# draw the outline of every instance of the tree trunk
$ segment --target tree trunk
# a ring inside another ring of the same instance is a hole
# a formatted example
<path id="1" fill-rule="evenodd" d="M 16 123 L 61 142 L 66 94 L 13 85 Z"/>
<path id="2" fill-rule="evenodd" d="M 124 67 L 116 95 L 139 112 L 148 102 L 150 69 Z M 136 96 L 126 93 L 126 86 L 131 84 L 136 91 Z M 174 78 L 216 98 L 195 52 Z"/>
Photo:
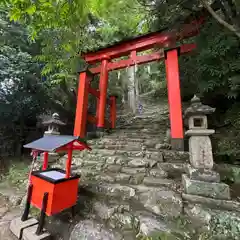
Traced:
<path id="1" fill-rule="evenodd" d="M 136 99 L 135 82 L 135 66 L 132 66 L 127 69 L 128 83 L 128 104 L 130 108 L 135 115 L 136 112 Z"/>
<path id="2" fill-rule="evenodd" d="M 139 104 L 139 99 L 140 91 L 139 84 L 139 80 L 137 76 L 138 65 L 135 65 L 135 86 L 136 100 L 136 104 Z"/>
<path id="3" fill-rule="evenodd" d="M 239 39 L 240 37 L 240 33 L 239 26 L 235 26 L 227 22 L 216 13 L 208 2 L 207 0 L 201 0 L 201 2 L 203 5 L 212 16 L 215 20 L 217 20 L 219 23 L 230 31 L 234 33 Z"/>

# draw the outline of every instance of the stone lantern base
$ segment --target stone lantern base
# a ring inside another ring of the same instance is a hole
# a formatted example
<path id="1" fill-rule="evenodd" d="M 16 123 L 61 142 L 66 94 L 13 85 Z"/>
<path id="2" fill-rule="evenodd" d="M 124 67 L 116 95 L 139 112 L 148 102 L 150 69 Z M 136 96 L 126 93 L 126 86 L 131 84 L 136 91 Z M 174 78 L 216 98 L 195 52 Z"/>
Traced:
<path id="1" fill-rule="evenodd" d="M 182 177 L 182 181 L 184 188 L 184 193 L 189 194 L 203 196 L 208 197 L 216 199 L 223 199 L 227 200 L 230 199 L 230 190 L 228 185 L 224 183 L 220 183 L 220 178 L 219 174 L 214 171 L 207 169 L 196 169 L 192 167 L 189 165 L 187 168 L 188 174 L 184 174 Z"/>

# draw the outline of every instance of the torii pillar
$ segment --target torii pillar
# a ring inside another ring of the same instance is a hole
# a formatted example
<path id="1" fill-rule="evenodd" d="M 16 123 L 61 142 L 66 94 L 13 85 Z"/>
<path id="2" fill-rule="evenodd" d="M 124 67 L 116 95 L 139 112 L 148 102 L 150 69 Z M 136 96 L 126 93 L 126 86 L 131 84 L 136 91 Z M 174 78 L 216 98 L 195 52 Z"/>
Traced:
<path id="1" fill-rule="evenodd" d="M 177 150 L 184 150 L 184 135 L 183 131 L 182 108 L 181 99 L 179 69 L 178 57 L 180 53 L 180 49 L 178 48 L 172 48 L 174 49 L 169 49 L 165 51 L 165 57 L 166 73 L 168 93 L 169 110 L 171 130 L 171 141 L 172 149 Z"/>
<path id="2" fill-rule="evenodd" d="M 107 100 L 108 79 L 108 63 L 110 59 L 106 56 L 103 56 L 101 63 L 100 81 L 99 84 L 100 95 L 98 103 L 99 105 L 98 107 L 97 105 L 98 111 L 97 127 L 99 132 L 103 132 L 104 131 L 105 121 L 105 116 Z"/>

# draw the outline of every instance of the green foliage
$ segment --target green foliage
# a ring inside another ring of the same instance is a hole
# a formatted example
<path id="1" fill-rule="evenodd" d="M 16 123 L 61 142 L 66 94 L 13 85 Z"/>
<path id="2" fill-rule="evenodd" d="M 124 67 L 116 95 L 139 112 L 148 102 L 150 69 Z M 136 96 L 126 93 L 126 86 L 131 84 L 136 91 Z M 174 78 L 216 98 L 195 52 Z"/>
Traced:
<path id="1" fill-rule="evenodd" d="M 234 214 L 230 215 L 223 212 L 218 214 L 212 219 L 211 226 L 212 226 L 211 231 L 212 236 L 217 236 L 218 240 L 219 239 L 224 236 L 229 238 L 230 239 L 236 240 L 239 239 L 240 231 L 240 224 L 239 217 L 238 217 Z"/>
<path id="2" fill-rule="evenodd" d="M 8 171 L 6 176 L 5 176 L 4 180 L 18 187 L 22 185 L 26 179 L 28 179 L 29 170 L 28 165 L 26 162 L 22 161 L 23 162 L 16 162 L 10 166 L 9 171 Z"/>
<path id="3" fill-rule="evenodd" d="M 8 123 L 18 122 L 23 118 L 34 118 L 38 112 L 41 112 L 44 108 L 45 101 L 43 97 L 44 95 L 44 88 L 40 80 L 38 73 L 38 65 L 33 60 L 27 38 L 27 33 L 25 29 L 16 24 L 10 24 L 7 18 L 7 12 L 0 8 L 0 32 L 2 33 L 0 37 L 0 106 L 1 122 Z"/>

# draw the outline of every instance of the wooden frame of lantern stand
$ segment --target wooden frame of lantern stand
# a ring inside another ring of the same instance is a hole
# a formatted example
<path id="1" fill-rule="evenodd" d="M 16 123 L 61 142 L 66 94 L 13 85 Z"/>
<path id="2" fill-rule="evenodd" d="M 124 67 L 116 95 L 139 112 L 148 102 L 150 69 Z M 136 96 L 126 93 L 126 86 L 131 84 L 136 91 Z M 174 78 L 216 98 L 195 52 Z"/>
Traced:
<path id="1" fill-rule="evenodd" d="M 43 233 L 44 223 L 46 215 L 51 216 L 71 207 L 72 213 L 74 216 L 74 208 L 77 201 L 78 187 L 79 180 L 80 176 L 78 175 L 71 176 L 72 151 L 76 150 L 81 151 L 85 149 L 92 150 L 87 144 L 80 142 L 81 145 L 75 146 L 74 142 L 79 140 L 76 140 L 64 146 L 62 146 L 56 149 L 56 152 L 64 151 L 68 151 L 68 157 L 66 163 L 66 171 L 59 169 L 55 168 L 51 169 L 47 169 L 48 165 L 48 153 L 46 150 L 44 153 L 44 160 L 42 170 L 37 171 L 33 171 L 30 177 L 30 183 L 28 189 L 26 202 L 24 211 L 21 220 L 24 221 L 27 221 L 31 205 L 41 210 L 39 223 L 36 231 L 36 235 L 40 235 Z M 45 173 L 49 171 L 54 171 L 54 170 L 65 175 L 64 179 L 55 180 L 41 175 L 41 173 Z M 63 195 L 67 188 L 68 193 L 68 197 Z M 38 149 L 34 149 L 35 151 L 39 151 Z"/>

